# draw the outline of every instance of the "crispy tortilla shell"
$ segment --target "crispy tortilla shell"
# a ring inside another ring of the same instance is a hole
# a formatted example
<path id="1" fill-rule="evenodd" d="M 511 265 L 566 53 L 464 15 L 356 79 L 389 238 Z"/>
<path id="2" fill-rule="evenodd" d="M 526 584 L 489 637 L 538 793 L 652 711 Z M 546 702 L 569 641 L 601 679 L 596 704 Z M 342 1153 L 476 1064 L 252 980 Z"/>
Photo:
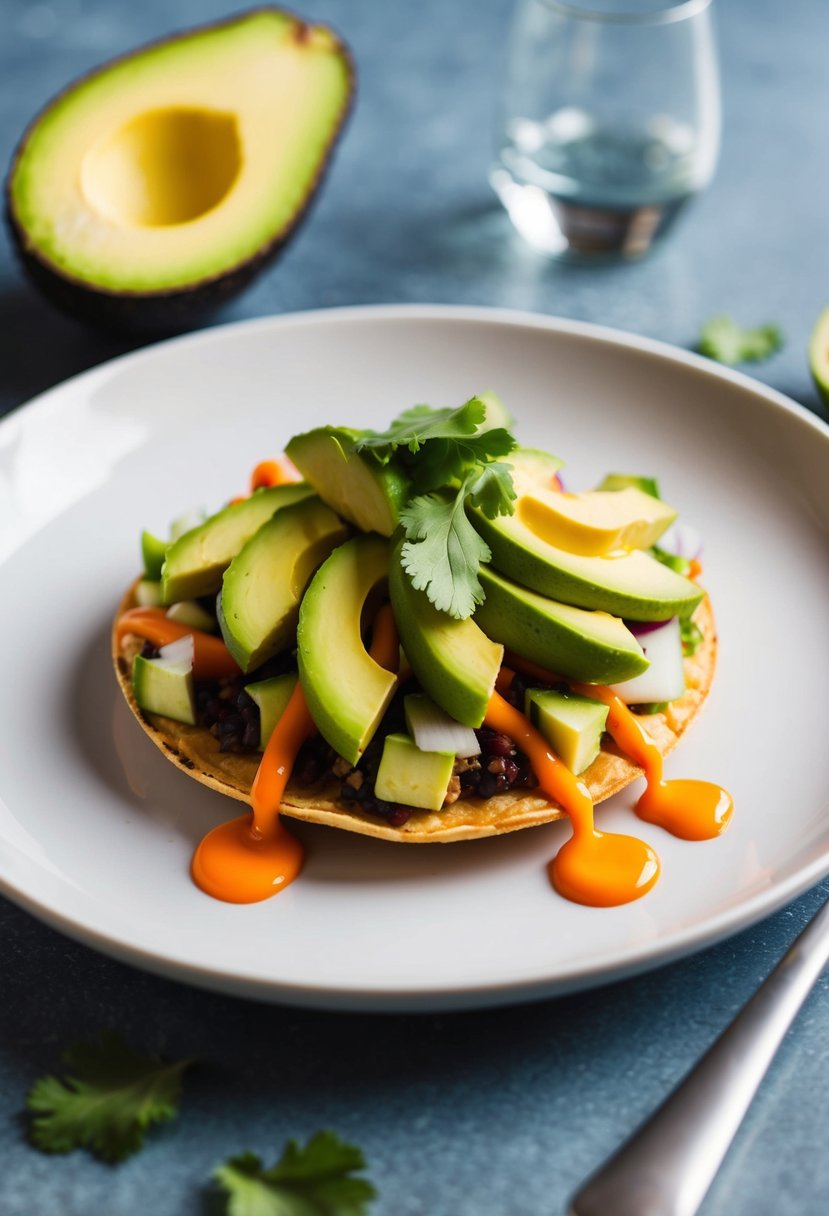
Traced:
<path id="1" fill-rule="evenodd" d="M 281 808 L 283 815 L 387 840 L 408 843 L 452 842 L 506 833 L 564 818 L 562 808 L 542 795 L 524 790 L 507 791 L 487 799 L 464 797 L 439 812 L 415 811 L 402 827 L 393 827 L 379 817 L 364 813 L 338 801 L 339 781 L 308 787 L 289 781 Z M 120 645 L 113 626 L 112 649 L 115 671 L 128 705 L 149 737 L 178 768 L 199 782 L 223 794 L 247 803 L 260 754 L 221 753 L 217 740 L 206 729 L 189 726 L 160 715 L 147 714 L 138 707 L 133 694 L 131 674 L 133 657 L 141 648 L 142 640 L 128 634 Z M 693 618 L 705 637 L 695 655 L 685 660 L 686 693 L 662 712 L 641 718 L 663 755 L 671 751 L 697 715 L 711 687 L 716 661 L 717 641 L 713 615 L 707 596 Z M 604 801 L 643 774 L 641 769 L 619 751 L 606 735 L 600 755 L 582 776 L 596 803 Z M 122 601 L 115 620 L 136 604 L 133 587 Z"/>

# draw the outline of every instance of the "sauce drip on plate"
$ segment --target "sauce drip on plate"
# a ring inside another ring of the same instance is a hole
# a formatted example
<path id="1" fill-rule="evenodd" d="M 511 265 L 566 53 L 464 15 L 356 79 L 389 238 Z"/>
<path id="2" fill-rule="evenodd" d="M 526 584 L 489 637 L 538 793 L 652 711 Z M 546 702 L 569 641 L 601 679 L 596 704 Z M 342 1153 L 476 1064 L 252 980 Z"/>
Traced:
<path id="1" fill-rule="evenodd" d="M 251 789 L 252 814 L 245 814 L 220 825 L 203 838 L 194 854 L 191 870 L 194 881 L 205 893 L 227 902 L 250 903 L 262 901 L 276 894 L 296 878 L 302 867 L 304 856 L 302 845 L 285 827 L 279 813 L 285 789 L 302 744 L 316 732 L 301 684 L 297 682 L 291 697 L 267 744 Z M 394 671 L 399 663 L 399 641 L 390 604 L 380 608 L 375 618 L 370 654 L 383 666 Z"/>
<path id="2" fill-rule="evenodd" d="M 571 821 L 573 834 L 549 865 L 548 872 L 555 889 L 567 899 L 592 906 L 615 906 L 637 900 L 651 889 L 658 878 L 660 867 L 657 855 L 647 843 L 635 837 L 598 831 L 595 826 L 593 802 L 586 785 L 570 772 L 553 753 L 543 736 L 495 690 L 491 696 L 485 720 L 487 725 L 508 735 L 528 757 L 543 792 L 561 805 Z"/>
<path id="3" fill-rule="evenodd" d="M 214 897 L 231 903 L 253 903 L 269 898 L 294 880 L 302 868 L 304 853 L 301 843 L 284 827 L 278 810 L 300 746 L 316 730 L 298 681 L 293 693 L 268 742 L 251 790 L 252 815 L 246 814 L 215 827 L 198 845 L 192 861 L 192 877 L 201 890 Z"/>
<path id="4" fill-rule="evenodd" d="M 713 783 L 697 780 L 663 780 L 663 756 L 647 734 L 643 725 L 615 693 L 605 686 L 575 685 L 576 691 L 602 700 L 609 708 L 607 730 L 620 748 L 645 770 L 646 788 L 636 805 L 636 811 L 640 818 L 663 828 L 676 837 L 688 840 L 707 840 L 718 836 L 727 826 L 733 811 L 733 800 L 726 790 Z"/>

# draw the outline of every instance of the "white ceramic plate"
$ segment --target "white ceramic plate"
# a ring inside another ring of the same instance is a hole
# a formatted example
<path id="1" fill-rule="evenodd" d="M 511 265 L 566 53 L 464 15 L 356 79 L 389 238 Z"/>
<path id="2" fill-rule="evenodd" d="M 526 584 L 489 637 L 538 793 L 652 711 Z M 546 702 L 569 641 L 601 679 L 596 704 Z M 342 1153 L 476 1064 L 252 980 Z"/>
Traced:
<path id="1" fill-rule="evenodd" d="M 595 327 L 533 316 L 464 309 L 394 307 L 342 310 L 271 319 L 205 332 L 117 360 L 47 393 L 0 424 L 0 636 L 4 639 L 0 704 L 0 884 L 8 896 L 66 933 L 139 966 L 205 986 L 267 999 L 336 1008 L 419 1009 L 485 1005 L 561 992 L 644 969 L 712 942 L 765 915 L 829 872 L 829 789 L 825 701 L 829 678 L 829 430 L 807 412 L 747 378 L 665 346 Z M 683 843 L 631 817 L 635 789 L 602 806 L 600 824 L 648 837 L 663 858 L 662 880 L 649 896 L 624 908 L 598 911 L 566 903 L 548 887 L 544 865 L 569 832 L 562 824 L 469 844 L 403 847 L 303 825 L 309 860 L 300 881 L 268 903 L 240 908 L 212 901 L 191 885 L 187 867 L 195 841 L 233 808 L 168 765 L 124 708 L 110 669 L 107 634 L 113 609 L 138 567 L 139 529 L 160 530 L 190 506 L 216 507 L 243 488 L 254 462 L 279 452 L 291 433 L 327 421 L 378 425 L 414 402 L 455 405 L 484 388 L 496 388 L 519 420 L 519 438 L 564 456 L 570 486 L 589 486 L 611 470 L 658 474 L 666 496 L 705 537 L 705 575 L 721 630 L 719 674 L 702 716 L 668 765 L 668 773 L 713 779 L 731 789 L 737 803 L 732 827 L 722 839 L 702 844 Z"/>

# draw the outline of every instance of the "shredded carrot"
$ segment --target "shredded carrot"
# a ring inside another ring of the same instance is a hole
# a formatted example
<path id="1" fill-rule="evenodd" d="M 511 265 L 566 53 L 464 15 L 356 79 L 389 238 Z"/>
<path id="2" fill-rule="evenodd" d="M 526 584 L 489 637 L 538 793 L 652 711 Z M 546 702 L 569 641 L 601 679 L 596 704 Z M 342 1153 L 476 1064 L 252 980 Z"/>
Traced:
<path id="1" fill-rule="evenodd" d="M 163 646 L 185 636 L 192 636 L 194 641 L 194 660 L 193 675 L 199 679 L 215 679 L 238 674 L 240 669 L 233 659 L 223 641 L 202 631 L 169 619 L 161 608 L 133 608 L 122 614 L 117 625 L 117 638 L 120 644 L 128 633 L 144 638 L 156 646 Z"/>
<path id="2" fill-rule="evenodd" d="M 248 496 L 246 495 L 238 495 L 229 500 L 227 505 L 231 506 L 246 501 Z"/>
<path id="3" fill-rule="evenodd" d="M 301 684 L 298 680 L 293 692 L 268 741 L 253 782 L 251 793 L 254 821 L 254 830 L 264 835 L 272 830 L 272 816 L 278 811 L 299 750 L 303 743 L 317 731 L 310 713 Z"/>
<path id="4" fill-rule="evenodd" d="M 251 476 L 251 493 L 260 488 L 294 483 L 301 480 L 301 476 L 291 461 L 287 457 L 283 457 L 279 460 L 265 460 L 256 465 Z"/>
<path id="5" fill-rule="evenodd" d="M 378 665 L 391 672 L 397 672 L 400 664 L 399 638 L 391 604 L 385 602 L 378 611 L 374 619 L 371 645 L 368 651 L 371 657 Z"/>
<path id="6" fill-rule="evenodd" d="M 692 559 L 690 565 L 688 577 L 692 580 L 696 580 L 703 571 L 702 563 L 697 559 Z"/>

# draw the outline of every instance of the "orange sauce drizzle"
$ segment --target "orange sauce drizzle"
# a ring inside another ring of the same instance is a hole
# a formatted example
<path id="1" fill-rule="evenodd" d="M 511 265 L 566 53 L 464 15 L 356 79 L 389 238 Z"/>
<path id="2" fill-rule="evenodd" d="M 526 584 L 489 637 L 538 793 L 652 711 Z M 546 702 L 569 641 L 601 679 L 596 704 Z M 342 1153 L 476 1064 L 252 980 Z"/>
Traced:
<path id="1" fill-rule="evenodd" d="M 251 789 L 252 815 L 246 814 L 220 825 L 205 836 L 196 849 L 190 870 L 195 883 L 206 893 L 225 902 L 244 904 L 262 901 L 276 894 L 296 878 L 302 867 L 304 856 L 302 845 L 284 826 L 279 811 L 286 785 L 302 743 L 316 732 L 301 685 L 298 681 L 291 697 L 268 742 Z M 399 640 L 391 606 L 385 603 L 375 615 L 370 653 L 377 663 L 394 671 L 399 663 Z"/>
<path id="2" fill-rule="evenodd" d="M 222 640 L 204 632 L 168 618 L 162 608 L 139 607 L 125 611 L 119 619 L 116 631 L 118 642 L 122 642 L 125 635 L 132 634 L 141 637 L 160 647 L 186 636 L 192 636 L 194 641 L 194 661 L 193 674 L 195 678 L 209 680 L 239 674 L 239 668 Z"/>
<path id="3" fill-rule="evenodd" d="M 688 840 L 706 840 L 719 836 L 727 825 L 733 812 L 733 800 L 726 790 L 713 783 L 697 780 L 663 780 L 663 756 L 648 735 L 643 725 L 615 693 L 608 687 L 574 684 L 574 691 L 602 700 L 609 708 L 606 728 L 619 747 L 645 770 L 646 788 L 636 805 L 636 811 L 640 818 L 663 828 L 676 837 Z"/>
<path id="4" fill-rule="evenodd" d="M 572 774 L 555 755 L 544 738 L 521 713 L 494 690 L 488 703 L 485 724 L 509 736 L 528 757 L 543 792 L 560 805 L 571 821 L 572 835 L 548 866 L 548 872 L 555 889 L 566 898 L 589 906 L 615 906 L 637 900 L 653 887 L 659 875 L 659 860 L 653 849 L 643 841 L 631 836 L 601 832 L 595 828 L 593 802 L 585 784 Z"/>
<path id="5" fill-rule="evenodd" d="M 283 825 L 279 812 L 285 788 L 301 745 L 316 731 L 301 685 L 297 682 L 291 697 L 268 742 L 252 786 L 251 795 L 252 814 L 246 814 L 218 826 L 205 836 L 196 849 L 191 866 L 192 877 L 203 892 L 226 902 L 244 904 L 262 901 L 276 894 L 296 878 L 302 867 L 304 856 L 302 845 Z"/>

